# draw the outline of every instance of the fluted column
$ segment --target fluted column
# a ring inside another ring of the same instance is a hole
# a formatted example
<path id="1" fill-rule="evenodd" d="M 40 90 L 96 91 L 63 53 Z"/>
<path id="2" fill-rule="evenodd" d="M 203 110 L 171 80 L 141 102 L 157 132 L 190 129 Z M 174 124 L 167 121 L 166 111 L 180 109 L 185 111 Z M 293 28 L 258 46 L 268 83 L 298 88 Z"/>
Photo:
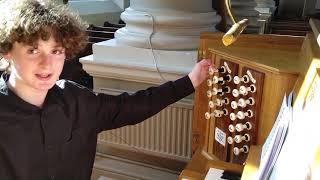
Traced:
<path id="1" fill-rule="evenodd" d="M 150 41 L 154 49 L 164 49 L 177 50 L 196 49 L 198 46 L 198 41 L 200 32 L 209 31 L 216 31 L 215 25 L 219 23 L 220 18 L 212 8 L 212 0 L 203 0 L 199 2 L 192 0 L 131 0 L 130 5 L 121 15 L 122 20 L 126 22 L 126 26 L 116 32 L 115 37 L 117 43 L 119 44 L 142 48 L 150 48 Z"/>
<path id="2" fill-rule="evenodd" d="M 232 11 L 234 16 L 235 16 L 236 21 L 239 21 L 245 18 L 249 20 L 249 24 L 245 30 L 248 33 L 259 33 L 261 25 L 260 24 L 258 21 L 259 19 L 259 12 L 254 8 L 258 5 L 257 4 L 255 0 L 231 0 Z M 232 22 L 231 21 L 227 21 L 227 23 L 230 27 L 232 24 Z"/>

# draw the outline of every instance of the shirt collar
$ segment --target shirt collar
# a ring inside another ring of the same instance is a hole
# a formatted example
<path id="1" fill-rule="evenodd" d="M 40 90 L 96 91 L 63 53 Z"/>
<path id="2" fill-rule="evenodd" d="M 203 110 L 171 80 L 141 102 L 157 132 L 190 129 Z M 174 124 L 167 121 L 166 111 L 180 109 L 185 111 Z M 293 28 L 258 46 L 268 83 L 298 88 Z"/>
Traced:
<path id="1" fill-rule="evenodd" d="M 7 103 L 14 103 L 17 107 L 21 107 L 22 109 L 26 109 L 34 111 L 38 111 L 41 109 L 40 108 L 25 101 L 18 96 L 12 91 L 9 89 L 6 82 L 7 82 L 9 78 L 9 74 L 2 73 L 1 75 L 0 82 L 0 96 L 4 96 L 7 98 L 9 98 Z M 47 108 L 45 109 L 50 108 L 56 105 L 60 106 L 62 109 L 64 106 L 64 104 L 61 98 L 62 95 L 59 87 L 55 84 L 48 92 L 45 99 L 42 109 Z M 5 102 L 7 101 L 2 101 Z"/>
<path id="2" fill-rule="evenodd" d="M 1 74 L 0 83 L 0 93 L 4 95 L 8 95 L 8 87 L 6 83 L 6 82 L 8 79 L 8 77 L 9 75 L 5 73 L 3 73 Z"/>

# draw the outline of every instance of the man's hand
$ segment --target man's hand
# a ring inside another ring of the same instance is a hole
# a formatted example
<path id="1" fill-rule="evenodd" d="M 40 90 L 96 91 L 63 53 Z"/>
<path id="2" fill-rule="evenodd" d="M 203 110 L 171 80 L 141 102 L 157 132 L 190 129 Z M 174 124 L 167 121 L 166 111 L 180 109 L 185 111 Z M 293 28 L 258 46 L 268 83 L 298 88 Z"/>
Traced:
<path id="1" fill-rule="evenodd" d="M 196 88 L 205 80 L 209 77 L 209 72 L 208 74 L 209 68 L 215 68 L 213 67 L 212 67 L 211 60 L 209 59 L 203 59 L 195 65 L 193 69 L 188 75 L 191 80 L 192 83 L 194 88 Z"/>

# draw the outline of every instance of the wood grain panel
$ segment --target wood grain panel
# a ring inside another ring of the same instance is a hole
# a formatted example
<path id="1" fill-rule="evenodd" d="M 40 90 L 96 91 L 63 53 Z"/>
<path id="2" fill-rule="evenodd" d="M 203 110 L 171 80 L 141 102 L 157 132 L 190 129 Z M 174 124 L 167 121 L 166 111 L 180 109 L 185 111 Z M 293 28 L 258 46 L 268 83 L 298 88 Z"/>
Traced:
<path id="1" fill-rule="evenodd" d="M 216 118 L 216 125 L 214 129 L 215 131 L 217 127 L 218 128 L 226 134 L 226 139 L 231 135 L 228 129 L 228 127 L 232 122 L 229 117 L 229 115 L 231 111 L 230 103 L 233 98 L 232 93 L 231 95 L 231 90 L 235 88 L 235 84 L 233 83 L 232 79 L 238 72 L 238 64 L 236 64 L 232 62 L 225 59 L 221 59 L 221 57 L 219 57 L 219 67 L 225 66 L 225 62 L 229 68 L 230 68 L 231 72 L 221 73 L 217 74 L 218 77 L 224 77 L 228 75 L 232 76 L 231 77 L 231 81 L 229 82 L 225 81 L 225 83 L 223 84 L 218 84 L 218 88 L 221 89 L 228 87 L 230 88 L 230 92 L 229 93 L 225 93 L 221 96 L 216 96 L 215 100 L 218 99 L 222 100 L 225 98 L 227 98 L 229 102 L 228 104 L 224 104 L 220 107 L 217 106 L 216 110 L 222 110 L 226 109 L 228 112 L 226 116 L 224 114 L 221 118 Z M 214 152 L 213 154 L 217 156 L 220 160 L 227 161 L 229 161 L 229 158 L 230 160 L 228 148 L 229 150 L 229 145 L 226 141 L 224 146 L 222 145 L 216 141 L 215 140 L 213 144 L 214 148 Z M 211 134 L 214 136 L 215 133 Z"/>
<path id="2" fill-rule="evenodd" d="M 202 33 L 200 39 L 199 53 L 201 58 L 206 57 L 211 58 L 215 65 L 220 66 L 225 59 L 229 63 L 238 65 L 237 75 L 242 76 L 249 69 L 257 81 L 256 85 L 257 89 L 256 93 L 251 95 L 255 98 L 255 105 L 252 107 L 241 108 L 242 111 L 247 111 L 249 108 L 254 109 L 254 117 L 249 119 L 253 126 L 250 131 L 245 131 L 236 134 L 243 135 L 248 132 L 251 136 L 251 140 L 249 143 L 243 142 L 237 145 L 240 149 L 244 145 L 262 145 L 270 131 L 276 118 L 284 95 L 289 93 L 293 89 L 299 74 L 302 70 L 307 71 L 307 66 L 304 64 L 305 60 L 300 56 L 305 56 L 308 60 L 312 55 L 311 50 L 314 46 L 308 46 L 308 42 L 303 46 L 304 37 L 279 36 L 267 35 L 253 35 L 243 34 L 233 45 L 226 47 L 222 44 L 221 40 L 223 35 L 222 33 Z M 245 164 L 247 156 L 233 157 L 233 151 L 234 145 L 227 146 L 227 148 L 217 147 L 214 138 L 215 127 L 219 127 L 224 132 L 228 132 L 228 125 L 233 123 L 234 127 L 237 123 L 245 123 L 246 120 L 238 120 L 231 122 L 222 118 L 218 119 L 214 118 L 208 121 L 205 120 L 204 113 L 209 111 L 208 104 L 209 98 L 205 95 L 208 88 L 206 83 L 196 90 L 194 109 L 194 131 L 205 140 L 197 144 L 198 152 L 206 152 L 198 155 L 207 160 L 219 159 L 230 164 Z M 186 169 L 190 167 L 198 167 L 198 163 L 196 159 L 191 161 Z M 247 96 L 244 97 L 240 96 L 229 100 L 234 100 L 238 101 L 240 97 L 247 99 Z M 199 168 L 192 170 L 202 172 L 206 170 Z M 238 112 L 231 109 L 230 104 L 227 108 L 234 112 Z M 240 84 L 233 88 L 239 89 Z M 304 79 L 300 78 L 299 85 Z M 236 132 L 230 135 L 235 136 Z"/>
<path id="3" fill-rule="evenodd" d="M 239 144 L 235 145 L 239 148 L 242 148 L 246 144 L 249 148 L 249 152 L 250 150 L 250 146 L 252 145 L 256 145 L 257 142 L 259 129 L 258 130 L 259 125 L 261 102 L 262 97 L 263 95 L 264 77 L 264 73 L 255 70 L 247 67 L 243 67 L 241 71 L 241 76 L 248 75 L 247 72 L 248 70 L 252 75 L 252 76 L 255 80 L 255 82 L 250 81 L 249 83 L 240 83 L 239 86 L 244 86 L 249 87 L 253 84 L 256 88 L 256 92 L 253 93 L 249 92 L 247 96 L 242 95 L 239 97 L 246 100 L 250 98 L 251 96 L 254 100 L 256 102 L 252 105 L 248 105 L 244 108 L 239 108 L 238 111 L 248 112 L 247 111 L 251 109 L 253 113 L 253 117 L 248 117 L 242 120 L 236 120 L 237 122 L 235 123 L 240 123 L 245 124 L 246 122 L 250 122 L 253 128 L 249 130 L 245 130 L 241 132 L 237 132 L 236 134 L 242 135 L 249 134 L 250 136 L 250 140 L 249 142 L 243 141 Z M 241 153 L 237 156 L 232 153 L 231 156 L 231 162 L 233 162 L 239 164 L 243 164 L 245 161 L 247 157 L 248 153 Z"/>

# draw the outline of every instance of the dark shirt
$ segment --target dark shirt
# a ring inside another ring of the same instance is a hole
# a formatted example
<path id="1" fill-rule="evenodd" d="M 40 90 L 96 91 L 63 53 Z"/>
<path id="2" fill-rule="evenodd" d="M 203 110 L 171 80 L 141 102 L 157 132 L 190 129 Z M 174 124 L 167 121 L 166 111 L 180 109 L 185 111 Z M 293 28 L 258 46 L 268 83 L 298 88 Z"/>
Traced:
<path id="1" fill-rule="evenodd" d="M 24 101 L 9 90 L 2 76 L 0 80 L 0 180 L 45 180 L 49 179 L 66 180 L 89 180 L 91 175 L 96 150 L 97 138 L 97 134 L 102 131 L 117 128 L 128 125 L 133 125 L 138 123 L 157 113 L 167 106 L 192 93 L 194 89 L 188 75 L 173 82 L 168 82 L 158 87 L 153 87 L 139 91 L 134 94 L 130 95 L 126 93 L 116 96 L 94 93 L 87 89 L 73 82 L 64 80 L 58 81 L 54 87 L 49 90 L 42 109 Z"/>

